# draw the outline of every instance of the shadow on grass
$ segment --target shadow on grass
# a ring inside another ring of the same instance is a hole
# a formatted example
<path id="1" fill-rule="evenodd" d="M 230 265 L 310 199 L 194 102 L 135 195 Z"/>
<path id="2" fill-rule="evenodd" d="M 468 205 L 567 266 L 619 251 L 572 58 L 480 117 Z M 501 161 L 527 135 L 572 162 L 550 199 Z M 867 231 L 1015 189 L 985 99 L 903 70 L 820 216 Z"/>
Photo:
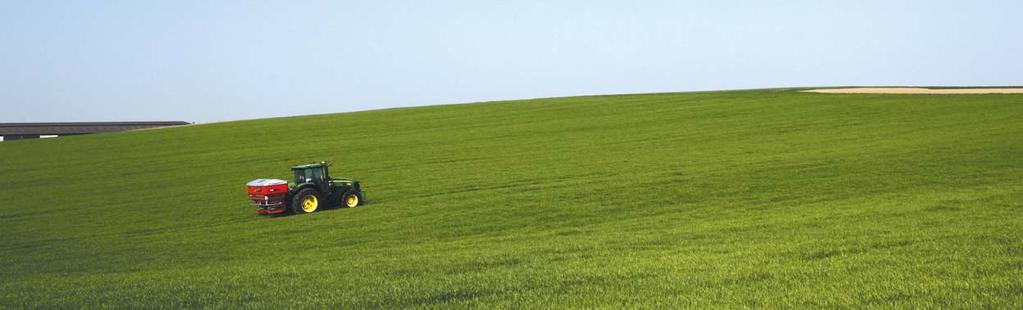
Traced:
<path id="1" fill-rule="evenodd" d="M 317 210 L 312 213 L 308 213 L 298 214 L 291 211 L 286 211 L 282 213 L 274 214 L 257 214 L 258 217 L 275 218 L 283 218 L 287 217 L 307 215 L 324 212 L 332 212 L 342 210 L 347 210 L 365 207 L 365 205 L 360 205 L 354 208 L 350 208 L 339 206 L 330 206 L 322 208 Z"/>

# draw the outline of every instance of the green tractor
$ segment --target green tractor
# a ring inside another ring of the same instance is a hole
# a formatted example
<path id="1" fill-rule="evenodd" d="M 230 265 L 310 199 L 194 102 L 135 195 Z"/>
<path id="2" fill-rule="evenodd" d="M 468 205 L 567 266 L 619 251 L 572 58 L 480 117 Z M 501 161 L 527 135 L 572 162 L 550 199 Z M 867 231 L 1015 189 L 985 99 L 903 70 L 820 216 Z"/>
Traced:
<path id="1" fill-rule="evenodd" d="M 277 214 L 289 211 L 296 214 L 310 213 L 321 209 L 326 206 L 337 205 L 352 208 L 363 204 L 365 200 L 365 195 L 358 180 L 341 178 L 332 178 L 329 174 L 329 163 L 323 162 L 291 167 L 295 177 L 291 182 L 275 179 L 258 179 L 247 183 L 248 195 L 253 204 L 257 206 L 257 213 L 264 214 Z"/>

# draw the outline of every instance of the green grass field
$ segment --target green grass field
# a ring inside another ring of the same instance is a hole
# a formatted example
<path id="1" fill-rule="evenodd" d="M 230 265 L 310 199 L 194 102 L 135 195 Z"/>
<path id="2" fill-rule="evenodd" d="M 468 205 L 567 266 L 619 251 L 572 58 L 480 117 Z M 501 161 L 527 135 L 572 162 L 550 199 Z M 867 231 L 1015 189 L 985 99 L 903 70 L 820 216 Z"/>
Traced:
<path id="1" fill-rule="evenodd" d="M 222 123 L 166 129 L 0 143 L 0 308 L 47 307 L 413 307 L 638 307 L 649 308 L 766 307 L 1023 307 L 1023 95 L 842 95 L 801 93 L 790 89 L 580 97 L 397 109 Z M 361 208 L 329 210 L 302 216 L 258 217 L 245 198 L 244 184 L 254 178 L 289 178 L 291 165 L 321 160 L 334 161 L 333 175 L 362 179 L 369 203 Z"/>

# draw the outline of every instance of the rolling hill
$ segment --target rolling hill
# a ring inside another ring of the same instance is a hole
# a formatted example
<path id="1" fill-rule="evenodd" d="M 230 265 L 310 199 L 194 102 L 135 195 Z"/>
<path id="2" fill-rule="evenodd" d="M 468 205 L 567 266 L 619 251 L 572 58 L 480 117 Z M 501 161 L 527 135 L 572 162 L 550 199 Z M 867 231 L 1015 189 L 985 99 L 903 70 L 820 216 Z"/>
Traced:
<path id="1" fill-rule="evenodd" d="M 0 143 L 0 307 L 384 307 L 647 307 L 660 308 L 693 307 L 1023 307 L 1023 95 L 937 95 L 817 94 L 779 89 L 767 90 L 576 97 L 395 109 L 232 122 L 164 129 Z M 288 178 L 290 165 L 322 160 L 334 161 L 333 174 L 362 180 L 369 204 L 359 208 L 328 210 L 302 216 L 259 217 L 245 199 L 244 183 L 255 178 Z"/>

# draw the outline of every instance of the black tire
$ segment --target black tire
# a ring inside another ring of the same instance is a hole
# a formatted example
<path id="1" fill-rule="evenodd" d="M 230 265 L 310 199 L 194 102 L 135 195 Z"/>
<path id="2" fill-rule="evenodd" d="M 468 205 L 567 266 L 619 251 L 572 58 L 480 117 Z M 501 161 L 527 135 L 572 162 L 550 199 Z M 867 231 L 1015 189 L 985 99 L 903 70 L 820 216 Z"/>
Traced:
<path id="1" fill-rule="evenodd" d="M 352 189 L 344 192 L 341 196 L 340 202 L 341 202 L 340 206 L 347 208 L 353 208 L 357 206 L 362 204 L 362 195 L 356 190 Z"/>
<path id="2" fill-rule="evenodd" d="M 293 214 L 302 214 L 314 212 L 323 208 L 322 200 L 316 189 L 310 188 L 301 189 L 297 194 L 292 197 L 290 208 Z M 307 208 L 304 208 L 304 203 L 306 202 L 306 198 L 311 196 L 315 202 L 315 206 L 311 210 L 307 211 Z"/>

